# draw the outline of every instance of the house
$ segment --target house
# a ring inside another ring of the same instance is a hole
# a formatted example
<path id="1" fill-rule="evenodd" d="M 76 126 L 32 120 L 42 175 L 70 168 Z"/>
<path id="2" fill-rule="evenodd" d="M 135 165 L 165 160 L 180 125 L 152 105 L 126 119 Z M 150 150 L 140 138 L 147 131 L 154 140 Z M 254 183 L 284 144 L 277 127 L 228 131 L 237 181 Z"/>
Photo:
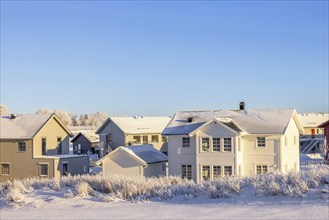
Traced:
<path id="1" fill-rule="evenodd" d="M 318 126 L 318 127 L 323 129 L 324 133 L 324 156 L 325 164 L 328 164 L 329 166 L 329 120 L 327 120 L 327 121 Z"/>
<path id="2" fill-rule="evenodd" d="M 298 116 L 302 125 L 304 129 L 304 133 L 302 134 L 303 136 L 322 137 L 324 133 L 323 128 L 320 128 L 319 125 L 329 120 L 329 114 L 327 113 L 299 113 Z"/>
<path id="3" fill-rule="evenodd" d="M 89 152 L 93 154 L 99 154 L 99 135 L 97 135 L 96 136 L 95 131 L 91 130 L 84 130 L 86 131 L 82 131 L 75 135 L 73 139 L 71 141 L 73 144 L 73 150 L 74 154 L 86 154 Z"/>
<path id="4" fill-rule="evenodd" d="M 89 157 L 80 155 L 69 155 L 69 139 L 72 135 L 70 130 L 63 124 L 56 114 L 38 115 L 20 115 L 12 114 L 9 116 L 0 116 L 0 122 L 1 126 L 0 133 L 0 182 L 16 179 L 31 177 L 58 177 L 69 174 L 83 174 L 89 172 Z"/>
<path id="5" fill-rule="evenodd" d="M 167 142 L 166 138 L 161 135 L 162 132 L 169 122 L 171 118 L 169 117 L 143 117 L 110 117 L 100 126 L 96 132 L 99 135 L 101 151 L 104 151 L 100 154 L 104 155 L 108 152 L 115 149 L 120 146 L 144 145 L 149 144 L 159 150 L 163 152 L 167 152 Z"/>
<path id="6" fill-rule="evenodd" d="M 228 175 L 235 175 L 244 176 L 279 171 L 285 173 L 299 170 L 299 143 L 298 138 L 303 129 L 299 120 L 295 109 L 271 109 L 267 110 L 249 109 L 244 109 L 244 103 L 242 103 L 239 110 L 184 111 L 177 112 L 161 135 L 168 136 L 168 155 L 169 175 L 179 175 L 185 178 L 192 179 L 197 182 L 204 180 L 211 180 Z"/>
<path id="7" fill-rule="evenodd" d="M 320 153 L 321 151 L 321 147 L 324 143 L 324 129 L 318 126 L 323 123 L 328 120 L 329 120 L 329 114 L 325 113 L 304 113 L 302 114 L 298 114 L 298 116 L 304 129 L 304 133 L 300 136 L 300 153 L 304 154 L 313 153 Z"/>
<path id="8" fill-rule="evenodd" d="M 167 156 L 150 145 L 139 145 L 135 146 L 118 147 L 114 150 L 96 162 L 96 165 L 102 165 L 102 171 L 104 176 L 122 175 L 129 176 L 138 176 L 153 177 L 166 176 L 166 165 L 168 160 Z"/>

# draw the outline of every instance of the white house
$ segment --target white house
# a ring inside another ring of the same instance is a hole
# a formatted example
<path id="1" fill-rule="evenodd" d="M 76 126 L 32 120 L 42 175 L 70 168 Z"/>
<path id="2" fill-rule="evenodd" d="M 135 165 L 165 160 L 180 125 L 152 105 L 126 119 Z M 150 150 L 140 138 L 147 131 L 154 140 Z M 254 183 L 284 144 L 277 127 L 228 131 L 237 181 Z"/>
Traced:
<path id="1" fill-rule="evenodd" d="M 167 156 L 156 149 L 150 145 L 141 145 L 139 146 L 133 146 L 119 147 L 102 158 L 96 162 L 96 165 L 101 165 L 102 167 L 103 176 L 123 175 L 128 176 L 138 176 L 153 177 L 166 176 L 166 165 L 168 160 Z"/>
<path id="2" fill-rule="evenodd" d="M 168 155 L 169 175 L 180 175 L 184 178 L 192 179 L 198 182 L 205 180 L 210 180 L 229 175 L 247 176 L 248 175 L 279 171 L 286 173 L 292 170 L 299 171 L 299 133 L 304 130 L 300 123 L 295 109 L 279 109 L 259 110 L 253 109 L 244 110 L 244 104 L 240 110 L 185 111 L 177 112 L 162 134 L 168 137 Z"/>
<path id="3" fill-rule="evenodd" d="M 149 144 L 159 150 L 163 152 L 167 152 L 167 141 L 165 136 L 164 138 L 161 134 L 169 122 L 171 118 L 169 117 L 147 117 L 144 116 L 140 117 L 110 117 L 100 126 L 96 132 L 99 136 L 101 149 L 103 149 L 103 155 L 110 151 L 115 149 L 120 146 L 144 145 Z"/>

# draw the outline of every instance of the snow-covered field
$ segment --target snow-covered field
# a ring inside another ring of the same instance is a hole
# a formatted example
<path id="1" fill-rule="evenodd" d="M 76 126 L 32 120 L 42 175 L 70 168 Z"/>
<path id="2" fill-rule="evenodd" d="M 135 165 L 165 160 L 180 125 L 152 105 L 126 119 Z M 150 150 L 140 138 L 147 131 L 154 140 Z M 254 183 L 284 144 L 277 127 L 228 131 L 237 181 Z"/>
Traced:
<path id="1" fill-rule="evenodd" d="M 129 178 L 124 177 L 106 178 L 99 176 L 65 177 L 61 179 L 41 180 L 33 179 L 1 184 L 1 206 L 0 219 L 144 219 L 256 219 L 329 219 L 329 167 L 324 165 L 310 165 L 304 167 L 303 171 L 299 174 L 284 175 L 280 174 L 270 174 L 247 178 L 231 178 L 198 184 L 175 177 L 157 179 Z"/>

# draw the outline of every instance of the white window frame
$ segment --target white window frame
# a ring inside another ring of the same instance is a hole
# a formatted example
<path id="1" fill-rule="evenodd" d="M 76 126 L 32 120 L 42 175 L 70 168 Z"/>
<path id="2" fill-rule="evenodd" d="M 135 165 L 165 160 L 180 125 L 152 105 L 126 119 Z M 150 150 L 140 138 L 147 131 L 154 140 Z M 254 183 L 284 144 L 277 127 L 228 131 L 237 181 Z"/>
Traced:
<path id="1" fill-rule="evenodd" d="M 234 169 L 233 165 L 224 165 L 222 166 L 223 168 L 223 176 L 233 176 L 234 174 Z M 231 175 L 227 175 L 225 171 L 225 167 L 231 167 Z"/>
<path id="2" fill-rule="evenodd" d="M 224 137 L 223 140 L 223 152 L 232 152 L 233 148 L 233 144 L 232 137 Z M 229 150 L 225 150 L 225 144 L 226 146 L 225 140 L 230 140 L 230 150 L 228 151 Z"/>
<path id="3" fill-rule="evenodd" d="M 10 163 L 8 162 L 2 162 L 0 163 L 1 167 L 1 171 L 0 175 L 3 176 L 10 176 Z M 2 166 L 4 165 L 8 165 L 8 174 L 3 174 L 3 167 Z"/>
<path id="4" fill-rule="evenodd" d="M 257 136 L 256 139 L 256 147 L 259 148 L 263 149 L 266 148 L 266 137 L 262 136 Z M 265 141 L 262 140 L 260 143 L 259 139 L 265 139 L 263 140 Z M 261 143 L 261 147 L 260 145 Z"/>
<path id="5" fill-rule="evenodd" d="M 218 179 L 222 177 L 222 165 L 213 165 L 212 168 L 212 174 L 213 180 Z M 215 176 L 215 169 L 213 168 L 218 167 L 219 167 L 219 175 L 217 176 Z"/>
<path id="6" fill-rule="evenodd" d="M 222 148 L 222 143 L 221 145 L 222 140 L 223 139 L 218 137 L 214 137 L 210 140 L 212 140 L 212 151 L 215 152 L 221 152 Z M 214 139 L 216 139 L 217 144 L 218 145 L 219 144 L 219 150 L 214 150 L 215 148 L 214 149 L 215 143 Z M 219 141 L 218 143 L 217 139 L 219 139 Z"/>
<path id="7" fill-rule="evenodd" d="M 191 138 L 189 137 L 182 137 L 182 147 L 185 148 L 190 148 L 191 144 Z M 188 140 L 188 143 L 183 141 L 185 140 L 183 139 Z"/>
<path id="8" fill-rule="evenodd" d="M 211 179 L 211 166 L 209 165 L 201 165 L 201 175 L 202 181 L 210 181 Z M 203 176 L 204 168 L 209 168 L 208 173 L 208 179 L 204 179 L 204 174 Z"/>
<path id="9" fill-rule="evenodd" d="M 39 176 L 44 177 L 49 177 L 49 163 L 38 163 L 39 167 L 39 173 L 40 171 Z M 44 166 L 42 165 L 47 165 L 47 175 L 45 175 L 41 174 L 42 170 L 41 171 L 41 166 Z"/>
<path id="10" fill-rule="evenodd" d="M 192 180 L 193 178 L 193 169 L 192 164 L 181 164 L 181 178 L 185 178 L 189 180 Z M 186 171 L 186 173 L 184 177 L 183 175 L 183 167 L 185 167 Z M 191 169 L 190 174 L 190 179 L 189 176 L 189 172 L 188 167 L 192 168 Z"/>
<path id="11" fill-rule="evenodd" d="M 267 164 L 256 164 L 255 167 L 255 174 L 259 175 L 261 174 L 265 174 L 269 173 L 269 165 Z M 258 167 L 260 167 L 260 173 L 258 173 Z M 266 172 L 264 172 L 264 167 L 266 167 Z"/>
<path id="12" fill-rule="evenodd" d="M 200 137 L 201 148 L 201 152 L 211 152 L 211 147 L 210 149 L 211 144 L 210 139 L 212 138 L 206 137 Z M 203 150 L 203 141 L 204 139 L 208 139 L 208 150 L 206 151 Z"/>

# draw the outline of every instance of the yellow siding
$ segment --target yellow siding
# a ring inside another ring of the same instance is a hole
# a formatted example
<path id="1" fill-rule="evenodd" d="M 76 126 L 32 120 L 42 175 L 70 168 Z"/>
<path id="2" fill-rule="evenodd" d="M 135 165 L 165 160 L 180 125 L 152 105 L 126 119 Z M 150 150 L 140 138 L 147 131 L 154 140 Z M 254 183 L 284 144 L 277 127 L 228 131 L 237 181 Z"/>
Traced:
<path id="1" fill-rule="evenodd" d="M 164 143 L 162 140 L 162 135 L 160 134 L 127 134 L 125 138 L 125 144 L 128 145 L 129 145 L 129 141 L 132 145 L 142 145 L 143 143 L 143 136 L 147 136 L 148 137 L 148 141 L 147 144 L 151 144 L 154 147 L 160 151 Z M 134 136 L 140 136 L 141 141 L 138 143 L 134 143 Z M 158 136 L 158 142 L 153 142 L 152 140 L 152 136 L 154 135 Z"/>

